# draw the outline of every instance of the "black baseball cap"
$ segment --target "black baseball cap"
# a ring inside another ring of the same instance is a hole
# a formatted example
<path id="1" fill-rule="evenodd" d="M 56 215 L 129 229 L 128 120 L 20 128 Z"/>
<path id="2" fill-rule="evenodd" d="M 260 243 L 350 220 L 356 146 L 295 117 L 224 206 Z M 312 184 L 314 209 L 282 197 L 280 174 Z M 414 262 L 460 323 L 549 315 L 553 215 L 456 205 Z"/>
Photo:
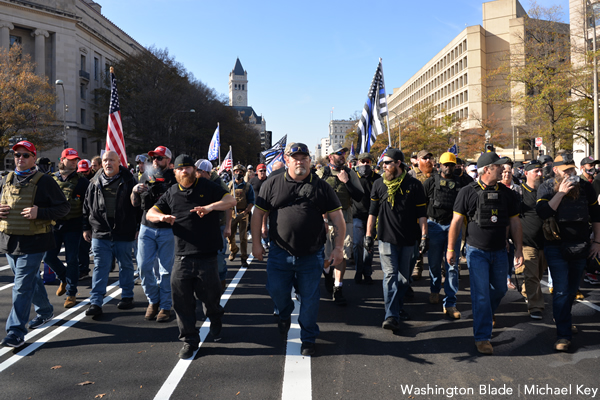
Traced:
<path id="1" fill-rule="evenodd" d="M 538 161 L 534 160 L 525 166 L 524 171 L 530 171 L 537 168 L 542 168 L 542 164 Z"/>
<path id="2" fill-rule="evenodd" d="M 195 166 L 195 162 L 194 162 L 193 158 L 186 154 L 180 154 L 175 160 L 174 164 L 174 168 L 186 167 L 191 166 Z"/>
<path id="3" fill-rule="evenodd" d="M 600 164 L 600 160 L 594 160 L 594 159 L 590 157 L 585 157 L 587 158 L 582 159 L 580 163 L 580 166 L 582 166 L 586 164 Z"/>
<path id="4" fill-rule="evenodd" d="M 477 169 L 490 165 L 500 165 L 505 164 L 509 162 L 509 158 L 505 157 L 501 158 L 494 152 L 487 152 L 482 154 L 477 161 Z"/>
<path id="5" fill-rule="evenodd" d="M 551 156 L 547 155 L 543 155 L 538 158 L 538 161 L 543 164 L 550 162 L 553 162 L 553 158 Z"/>
<path id="6" fill-rule="evenodd" d="M 392 148 L 391 148 L 387 150 L 385 156 L 389 157 L 395 160 L 396 161 L 404 162 L 404 155 L 401 150 Z"/>

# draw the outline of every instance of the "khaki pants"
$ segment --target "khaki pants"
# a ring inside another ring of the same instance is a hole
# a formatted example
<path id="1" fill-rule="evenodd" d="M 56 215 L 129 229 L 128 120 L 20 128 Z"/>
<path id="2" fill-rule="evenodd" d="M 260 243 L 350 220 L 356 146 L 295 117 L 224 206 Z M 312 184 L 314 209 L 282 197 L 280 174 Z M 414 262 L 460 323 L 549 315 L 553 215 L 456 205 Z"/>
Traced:
<path id="1" fill-rule="evenodd" d="M 344 240 L 343 255 L 344 259 L 347 260 L 351 258 L 353 253 L 353 222 L 346 222 L 346 235 Z M 325 260 L 329 260 L 329 258 L 333 250 L 336 238 L 333 227 L 332 225 L 329 225 L 327 233 L 327 240 L 325 246 Z"/>
<path id="2" fill-rule="evenodd" d="M 525 291 L 527 295 L 528 305 L 528 311 L 544 311 L 544 301 L 542 293 L 540 281 L 547 266 L 543 250 L 539 250 L 533 247 L 524 246 L 523 249 L 524 263 L 525 267 L 523 272 Z"/>
<path id="3" fill-rule="evenodd" d="M 242 217 L 238 216 L 232 219 L 231 224 L 231 235 L 227 238 L 229 245 L 229 250 L 231 254 L 235 254 L 241 250 L 241 258 L 243 262 L 248 259 L 247 248 L 248 238 L 247 234 L 249 215 L 245 213 Z M 236 243 L 235 236 L 238 229 L 239 225 L 239 231 L 240 245 L 239 249 Z"/>

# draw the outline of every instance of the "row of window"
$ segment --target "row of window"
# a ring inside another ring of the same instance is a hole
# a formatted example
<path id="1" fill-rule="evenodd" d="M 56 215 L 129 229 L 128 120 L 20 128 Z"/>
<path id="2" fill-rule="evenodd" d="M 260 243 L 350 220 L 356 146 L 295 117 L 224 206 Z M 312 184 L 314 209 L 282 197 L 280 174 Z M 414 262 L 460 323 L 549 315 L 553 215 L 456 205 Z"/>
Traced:
<path id="1" fill-rule="evenodd" d="M 447 84 L 446 85 L 420 101 L 415 96 L 411 96 L 411 98 L 403 101 L 398 108 L 400 111 L 404 111 L 407 108 L 413 106 L 415 101 L 419 103 L 416 104 L 434 103 L 449 95 L 458 90 L 468 85 L 468 78 L 466 72 L 465 74 L 455 79 Z"/>
<path id="2" fill-rule="evenodd" d="M 245 90 L 245 85 L 243 84 L 235 84 L 234 87 L 235 90 Z"/>

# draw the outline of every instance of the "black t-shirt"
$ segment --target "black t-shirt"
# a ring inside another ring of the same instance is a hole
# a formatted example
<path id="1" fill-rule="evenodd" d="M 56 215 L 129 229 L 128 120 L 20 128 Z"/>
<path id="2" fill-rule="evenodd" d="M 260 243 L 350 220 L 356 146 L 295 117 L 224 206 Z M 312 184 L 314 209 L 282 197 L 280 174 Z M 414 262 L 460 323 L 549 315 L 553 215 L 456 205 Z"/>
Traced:
<path id="1" fill-rule="evenodd" d="M 426 217 L 426 199 L 423 187 L 420 181 L 415 178 L 411 177 L 407 174 L 403 179 L 399 189 L 395 193 L 394 205 L 393 209 L 388 199 L 388 191 L 383 179 L 375 180 L 371 193 L 371 202 L 369 212 L 370 215 L 378 216 L 378 228 L 377 232 L 379 240 L 401 246 L 413 246 L 417 240 L 421 238 L 421 231 L 417 220 L 422 217 Z"/>
<path id="2" fill-rule="evenodd" d="M 172 169 L 166 169 L 164 172 L 150 176 L 144 174 L 139 182 L 147 185 L 149 189 L 148 191 L 140 194 L 143 212 L 142 219 L 142 224 L 148 227 L 155 228 L 171 228 L 170 224 L 164 222 L 160 223 L 153 223 L 147 220 L 146 217 L 147 212 L 166 191 L 173 185 L 177 183 L 174 173 Z"/>
<path id="3" fill-rule="evenodd" d="M 260 189 L 262 185 L 266 180 L 261 180 L 256 176 L 254 176 L 249 182 L 253 189 L 256 197 L 260 193 Z"/>
<path id="4" fill-rule="evenodd" d="M 544 239 L 542 228 L 543 222 L 536 212 L 536 206 L 538 194 L 536 189 L 530 188 L 525 182 L 521 184 L 522 189 L 521 210 L 520 216 L 521 220 L 523 236 L 523 245 L 539 249 L 543 249 Z"/>
<path id="5" fill-rule="evenodd" d="M 442 181 L 451 182 L 455 195 L 457 194 L 456 189 L 462 187 L 459 181 L 460 178 L 454 175 L 452 178 L 442 178 L 441 175 L 436 174 L 429 177 L 423 184 L 426 197 L 428 202 L 427 209 L 427 216 L 433 219 L 443 225 L 449 225 L 453 217 L 453 211 L 433 206 L 436 193 L 436 179 L 441 179 Z"/>
<path id="6" fill-rule="evenodd" d="M 341 204 L 331 186 L 312 173 L 302 182 L 294 181 L 286 172 L 271 176 L 264 182 L 256 202 L 256 207 L 269 213 L 269 231 L 270 239 L 294 256 L 302 256 L 311 254 L 319 250 L 325 244 L 325 225 L 323 219 L 323 214 L 341 209 Z"/>
<path id="7" fill-rule="evenodd" d="M 205 256 L 214 254 L 222 248 L 222 242 L 218 212 L 210 212 L 201 219 L 196 212 L 189 212 L 195 207 L 208 205 L 221 200 L 228 193 L 221 186 L 206 179 L 197 179 L 191 187 L 186 189 L 177 184 L 172 186 L 157 202 L 154 206 L 164 214 L 172 215 L 176 217 L 173 229 L 176 246 L 175 255 L 180 256 Z"/>
<path id="8" fill-rule="evenodd" d="M 468 219 L 466 239 L 468 244 L 481 250 L 488 251 L 496 251 L 505 248 L 507 236 L 507 226 L 502 226 L 487 228 L 481 228 L 473 219 L 479 204 L 479 190 L 476 190 L 471 184 L 461 189 L 455 202 L 454 208 L 454 212 L 464 216 Z M 519 215 L 519 203 L 514 192 L 501 183 L 494 186 L 486 187 L 486 190 L 498 190 L 500 198 L 506 205 L 509 218 L 515 217 Z M 480 188 L 485 186 L 479 179 Z"/>

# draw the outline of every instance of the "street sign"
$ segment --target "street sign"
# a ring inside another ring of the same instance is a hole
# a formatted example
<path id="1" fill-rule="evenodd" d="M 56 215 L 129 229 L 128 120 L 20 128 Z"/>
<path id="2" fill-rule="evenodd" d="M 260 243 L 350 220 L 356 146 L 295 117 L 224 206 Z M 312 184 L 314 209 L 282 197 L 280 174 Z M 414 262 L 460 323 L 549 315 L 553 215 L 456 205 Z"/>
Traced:
<path id="1" fill-rule="evenodd" d="M 537 147 L 541 147 L 543 143 L 542 138 L 543 137 L 536 137 L 535 140 L 535 146 Z"/>

